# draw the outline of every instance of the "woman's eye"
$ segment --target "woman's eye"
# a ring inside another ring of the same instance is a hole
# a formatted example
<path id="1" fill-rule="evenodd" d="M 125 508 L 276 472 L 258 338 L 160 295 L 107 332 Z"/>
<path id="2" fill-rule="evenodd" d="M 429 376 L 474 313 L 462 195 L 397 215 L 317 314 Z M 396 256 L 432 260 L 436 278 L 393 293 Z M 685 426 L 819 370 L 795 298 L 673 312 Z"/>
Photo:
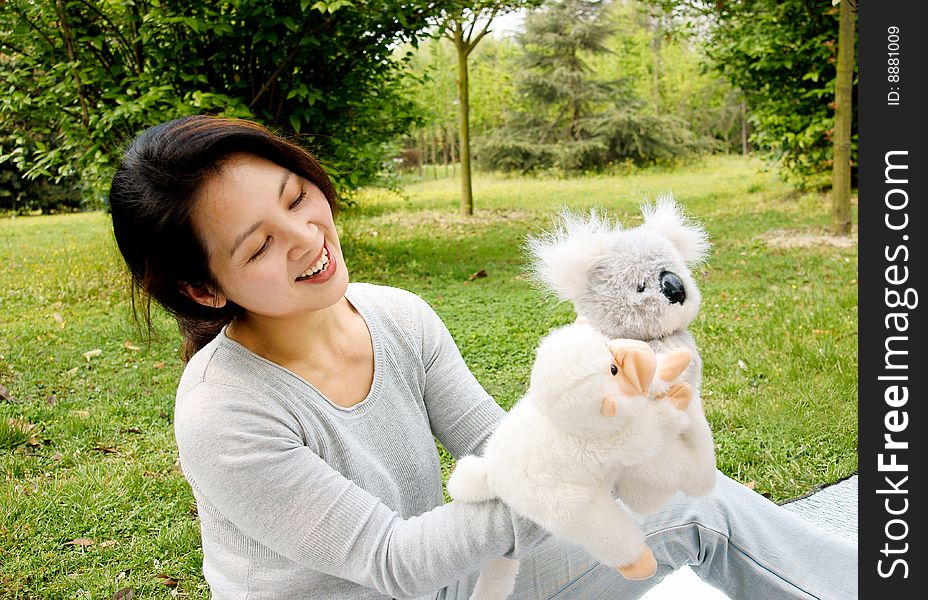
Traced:
<path id="1" fill-rule="evenodd" d="M 304 200 L 306 196 L 306 192 L 305 189 L 301 189 L 299 196 L 290 204 L 289 209 L 292 210 L 298 207 Z"/>
<path id="2" fill-rule="evenodd" d="M 613 376 L 617 375 L 618 371 L 618 369 L 617 365 L 613 364 L 610 366 L 611 373 Z"/>
<path id="3" fill-rule="evenodd" d="M 249 260 L 249 262 L 253 262 L 261 258 L 268 250 L 270 246 L 271 242 L 271 238 L 269 236 L 261 247 Z"/>

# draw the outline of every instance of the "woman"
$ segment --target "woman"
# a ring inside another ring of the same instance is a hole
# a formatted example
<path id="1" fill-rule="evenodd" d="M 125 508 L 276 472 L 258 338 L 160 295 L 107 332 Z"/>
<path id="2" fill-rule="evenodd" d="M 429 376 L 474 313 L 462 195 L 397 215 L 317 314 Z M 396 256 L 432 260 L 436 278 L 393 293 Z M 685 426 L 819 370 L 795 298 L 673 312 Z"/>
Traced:
<path id="1" fill-rule="evenodd" d="M 143 300 L 153 299 L 175 315 L 184 338 L 185 370 L 176 393 L 175 432 L 182 466 L 196 498 L 204 553 L 204 574 L 215 598 L 467 598 L 480 566 L 501 555 L 522 559 L 516 598 L 635 598 L 677 567 L 691 563 L 698 574 L 734 598 L 855 598 L 856 549 L 850 543 L 808 527 L 803 521 L 720 474 L 715 492 L 703 499 L 675 498 L 658 514 L 640 521 L 659 564 L 658 575 L 644 581 L 625 581 L 612 566 L 598 565 L 578 549 L 559 542 L 497 502 L 443 504 L 436 438 L 455 456 L 478 453 L 503 413 L 468 370 L 441 320 L 425 302 L 407 291 L 349 281 L 334 221 L 335 193 L 324 171 L 310 154 L 251 122 L 196 116 L 161 124 L 142 133 L 127 151 L 111 185 L 110 202 L 116 239 Z"/>

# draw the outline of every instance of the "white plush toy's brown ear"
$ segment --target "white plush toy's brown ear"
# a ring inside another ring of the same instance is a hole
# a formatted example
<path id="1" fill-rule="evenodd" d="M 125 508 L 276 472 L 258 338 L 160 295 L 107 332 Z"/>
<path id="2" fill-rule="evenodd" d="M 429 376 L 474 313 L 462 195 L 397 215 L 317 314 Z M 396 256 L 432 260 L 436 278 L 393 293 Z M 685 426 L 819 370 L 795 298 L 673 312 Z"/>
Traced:
<path id="1" fill-rule="evenodd" d="M 681 254 L 685 261 L 690 264 L 697 264 L 703 262 L 708 256 L 710 245 L 707 232 L 700 225 L 689 220 L 683 213 L 681 208 L 670 195 L 659 196 L 656 204 L 643 206 L 642 211 L 644 218 L 644 223 L 641 227 L 657 232 L 670 240 Z"/>
<path id="2" fill-rule="evenodd" d="M 612 237 L 615 232 L 621 230 L 621 225 L 612 225 L 592 210 L 587 218 L 563 210 L 555 230 L 527 240 L 527 249 L 532 273 L 538 282 L 561 299 L 575 301 L 586 289 L 590 272 L 597 263 L 609 255 L 613 245 Z"/>

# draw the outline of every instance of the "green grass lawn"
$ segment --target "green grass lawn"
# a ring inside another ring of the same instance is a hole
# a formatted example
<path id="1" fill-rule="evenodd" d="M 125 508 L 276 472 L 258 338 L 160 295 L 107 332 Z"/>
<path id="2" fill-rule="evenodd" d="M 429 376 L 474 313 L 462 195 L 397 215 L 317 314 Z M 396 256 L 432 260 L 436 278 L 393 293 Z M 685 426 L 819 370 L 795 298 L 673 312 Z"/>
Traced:
<path id="1" fill-rule="evenodd" d="M 650 169 L 609 177 L 531 179 L 487 176 L 475 179 L 476 216 L 457 216 L 458 184 L 450 179 L 409 184 L 403 195 L 368 189 L 340 214 L 341 237 L 352 279 L 394 285 L 422 294 L 446 321 L 473 372 L 503 407 L 510 407 L 525 390 L 535 345 L 545 332 L 574 318 L 570 307 L 545 298 L 524 275 L 524 237 L 550 225 L 557 209 L 601 206 L 631 226 L 640 222 L 638 204 L 668 190 L 709 230 L 714 248 L 706 269 L 697 275 L 703 294 L 702 312 L 691 328 L 704 358 L 703 402 L 716 437 L 720 469 L 779 501 L 848 475 L 857 469 L 857 247 L 827 243 L 828 206 L 822 196 L 793 194 L 758 162 L 731 157 L 714 158 L 675 170 Z M 162 313 L 155 316 L 161 333 L 150 345 L 131 323 L 127 282 L 105 214 L 89 214 L 0 219 L 0 435 L 0 598 L 109 598 L 121 588 L 131 588 L 137 597 L 206 597 L 193 498 L 177 468 L 171 421 L 175 386 L 181 370 L 176 329 Z M 482 269 L 488 276 L 470 279 Z"/>

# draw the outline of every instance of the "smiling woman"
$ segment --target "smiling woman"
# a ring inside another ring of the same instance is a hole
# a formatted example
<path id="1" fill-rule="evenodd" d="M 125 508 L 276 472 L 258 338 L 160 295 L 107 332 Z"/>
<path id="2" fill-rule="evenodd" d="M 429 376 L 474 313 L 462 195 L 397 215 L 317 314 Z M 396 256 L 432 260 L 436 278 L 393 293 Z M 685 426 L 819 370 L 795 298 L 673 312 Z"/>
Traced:
<path id="1" fill-rule="evenodd" d="M 554 538 L 497 499 L 477 503 L 443 502 L 441 469 L 435 439 L 455 457 L 480 453 L 505 414 L 470 373 L 443 322 L 423 300 L 409 292 L 384 286 L 350 282 L 334 218 L 335 194 L 325 172 L 309 153 L 251 122 L 191 116 L 144 131 L 129 148 L 113 180 L 110 201 L 115 236 L 133 279 L 133 297 L 147 321 L 152 298 L 175 316 L 185 339 L 185 369 L 177 390 L 173 427 L 181 464 L 196 500 L 203 551 L 203 571 L 213 598 L 462 599 L 471 596 L 479 567 L 501 556 L 522 561 L 514 595 L 529 599 L 565 595 L 582 598 L 639 596 L 670 571 L 686 563 L 733 598 L 856 597 L 856 549 L 826 533 L 812 530 L 762 497 L 718 473 L 715 491 L 700 499 L 677 497 L 640 523 L 657 562 L 657 575 L 641 581 L 626 580 L 614 566 L 598 563 L 578 547 Z"/>
<path id="2" fill-rule="evenodd" d="M 347 270 L 338 266 L 342 259 L 338 236 L 328 198 L 315 184 L 263 158 L 248 154 L 237 154 L 227 158 L 215 175 L 208 179 L 191 215 L 193 227 L 203 241 L 209 260 L 209 267 L 220 290 L 185 284 L 181 289 L 196 301 L 207 306 L 222 306 L 229 299 L 245 311 L 233 326 L 237 329 L 250 319 L 262 314 L 279 318 L 291 313 L 323 308 L 332 304 L 343 295 L 348 282 Z M 295 284 L 312 284 L 317 287 L 308 295 L 303 286 Z M 324 258 L 327 268 L 321 269 Z"/>
<path id="3" fill-rule="evenodd" d="M 301 148 L 255 124 L 246 121 L 201 117 L 190 117 L 162 124 L 145 131 L 127 151 L 111 184 L 110 201 L 115 237 L 132 275 L 134 308 L 141 301 L 141 316 L 150 325 L 150 299 L 154 299 L 176 317 L 184 339 L 185 359 L 216 336 L 220 330 L 242 312 L 240 306 L 213 296 L 219 285 L 212 273 L 205 236 L 195 230 L 193 219 L 201 197 L 213 199 L 206 191 L 211 186 L 226 189 L 220 174 L 231 167 L 236 175 L 250 175 L 237 169 L 239 162 L 249 163 L 261 158 L 273 166 L 279 187 L 273 187 L 281 199 L 293 173 L 305 185 L 314 187 L 334 213 L 336 205 L 334 188 L 320 164 Z M 213 219 L 222 223 L 228 216 L 216 213 Z M 238 235 L 255 232 L 239 231 Z"/>

